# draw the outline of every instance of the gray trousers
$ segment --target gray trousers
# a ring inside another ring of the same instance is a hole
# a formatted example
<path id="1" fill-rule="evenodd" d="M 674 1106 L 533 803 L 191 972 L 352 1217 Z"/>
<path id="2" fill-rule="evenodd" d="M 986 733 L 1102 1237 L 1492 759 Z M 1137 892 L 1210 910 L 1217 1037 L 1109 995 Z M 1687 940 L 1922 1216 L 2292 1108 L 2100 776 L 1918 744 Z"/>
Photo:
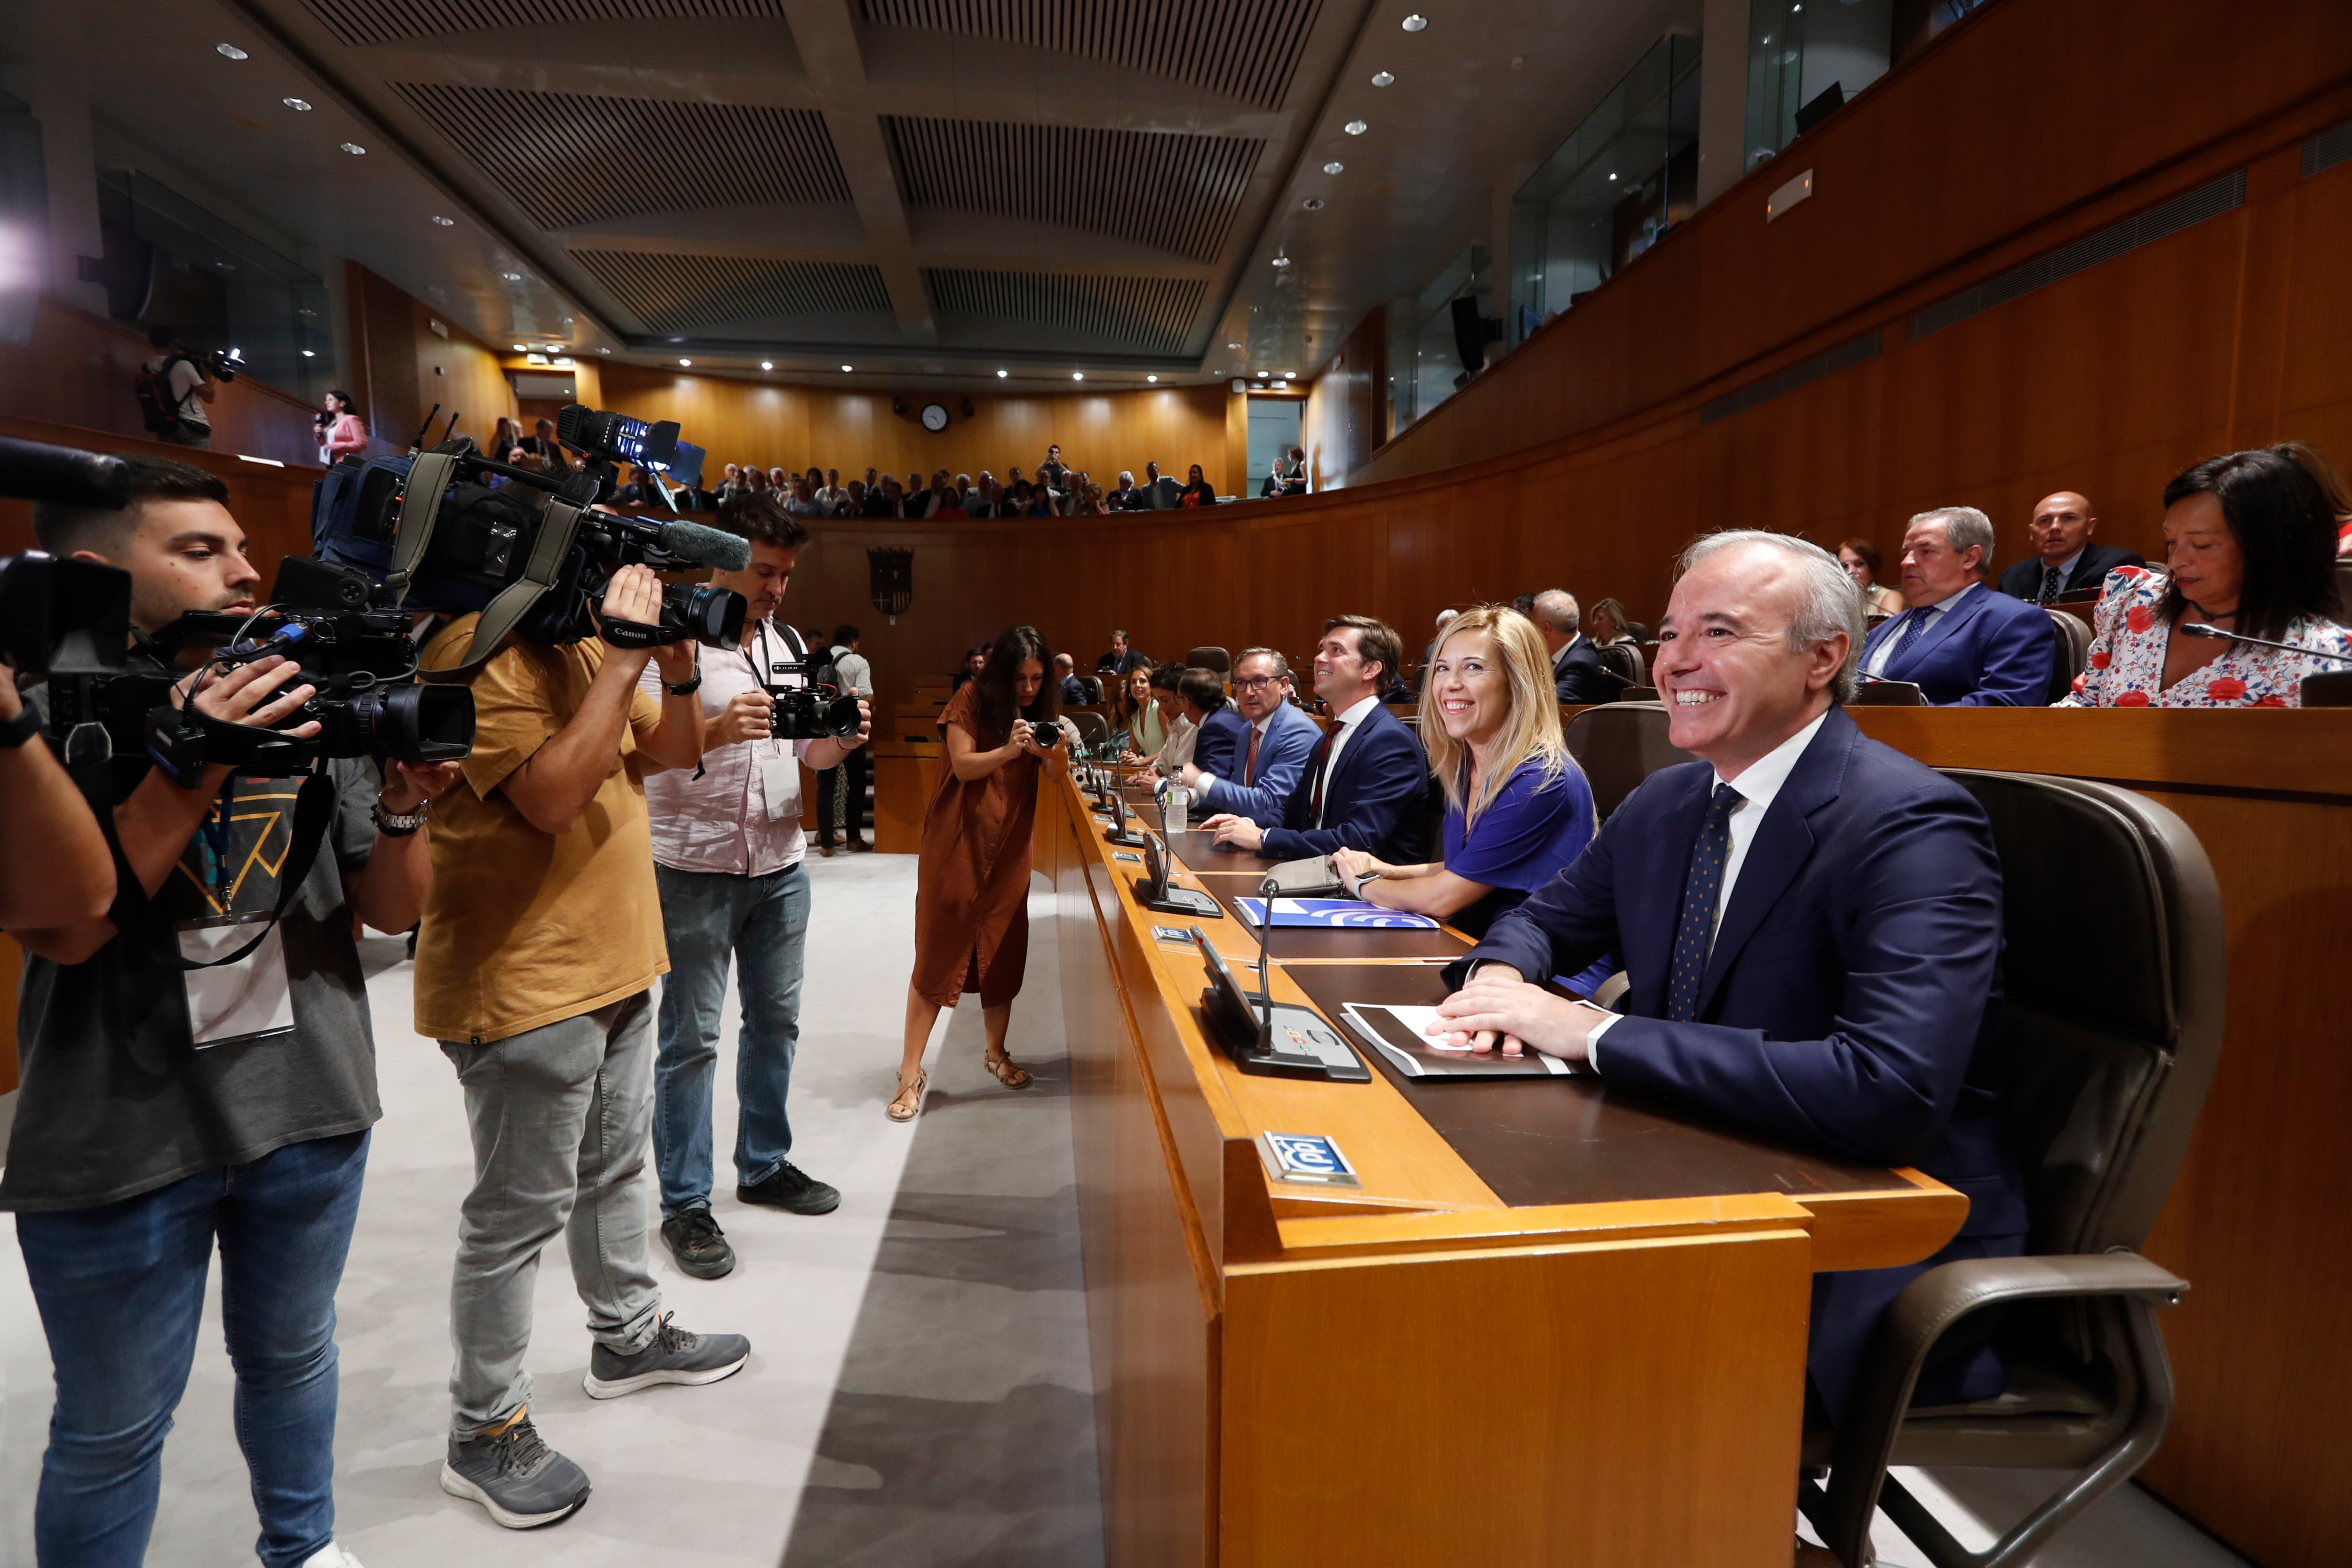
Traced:
<path id="1" fill-rule="evenodd" d="M 589 1311 L 587 1327 L 595 1340 L 624 1352 L 643 1347 L 656 1329 L 661 1298 L 651 1272 L 649 1197 L 641 1181 L 650 1143 L 655 1038 L 653 994 L 647 991 L 583 1015 L 489 1043 L 441 1041 L 464 1089 L 475 1154 L 476 1183 L 463 1203 L 451 1298 L 453 1431 L 462 1439 L 504 1421 L 531 1399 L 532 1381 L 523 1363 L 530 1336 L 535 1279 L 541 1250 L 561 1232 L 565 1237 L 575 1288 Z"/>

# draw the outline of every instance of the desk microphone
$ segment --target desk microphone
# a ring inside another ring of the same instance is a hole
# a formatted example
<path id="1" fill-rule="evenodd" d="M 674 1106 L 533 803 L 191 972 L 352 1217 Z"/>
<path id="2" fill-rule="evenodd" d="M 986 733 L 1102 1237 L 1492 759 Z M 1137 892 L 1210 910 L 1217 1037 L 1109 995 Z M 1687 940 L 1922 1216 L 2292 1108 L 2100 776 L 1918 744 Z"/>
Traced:
<path id="1" fill-rule="evenodd" d="M 2305 676 L 2299 684 L 2299 701 L 2306 708 L 2352 706 L 2352 672 L 2331 670 Z M 2231 641 L 2271 648 L 2341 664 L 2352 665 L 2352 658 L 2231 632 L 2206 623 L 2181 623 L 2176 629 L 2191 637 Z"/>
<path id="2" fill-rule="evenodd" d="M 2352 664 L 2352 658 L 2329 652 L 2231 632 L 2208 623 L 2182 623 L 2175 628 L 2182 634 L 2197 637 L 2232 641 L 2289 652 L 2308 658 L 2325 659 L 2343 664 Z"/>
<path id="3" fill-rule="evenodd" d="M 1274 917 L 1273 902 L 1278 889 L 1277 878 L 1270 874 L 1262 880 L 1259 889 L 1262 917 L 1258 928 L 1260 995 L 1255 1016 L 1260 1049 L 1270 1049 L 1273 1006 L 1270 994 L 1270 962 L 1267 944 Z"/>

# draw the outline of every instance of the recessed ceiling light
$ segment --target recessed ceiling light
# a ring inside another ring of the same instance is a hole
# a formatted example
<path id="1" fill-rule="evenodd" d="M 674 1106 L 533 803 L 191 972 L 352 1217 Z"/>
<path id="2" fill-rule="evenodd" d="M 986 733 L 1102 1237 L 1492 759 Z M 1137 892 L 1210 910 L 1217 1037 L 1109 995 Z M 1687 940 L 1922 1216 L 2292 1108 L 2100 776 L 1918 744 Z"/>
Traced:
<path id="1" fill-rule="evenodd" d="M 1008 371 L 1004 369 L 998 369 L 995 373 L 996 376 L 1001 379 L 1007 378 L 1009 374 Z"/>
<path id="2" fill-rule="evenodd" d="M 1352 135 L 1361 135 L 1369 130 L 1368 122 L 1360 119 L 1348 121 L 1343 128 L 1346 133 Z"/>
<path id="3" fill-rule="evenodd" d="M 773 363 L 764 361 L 761 363 L 761 367 L 762 371 L 772 371 L 774 367 Z"/>
<path id="4" fill-rule="evenodd" d="M 1227 343 L 1228 349 L 1237 351 L 1244 347 L 1241 342 L 1235 342 Z"/>
<path id="5" fill-rule="evenodd" d="M 1147 382 L 1156 384 L 1159 378 L 1156 374 L 1147 374 Z"/>
<path id="6" fill-rule="evenodd" d="M 1279 255 L 1272 259 L 1271 265 L 1278 268 L 1286 268 L 1291 265 L 1291 259 L 1285 255 Z"/>
<path id="7" fill-rule="evenodd" d="M 316 357 L 314 351 L 306 349 L 301 351 L 301 356 L 306 358 Z"/>
<path id="8" fill-rule="evenodd" d="M 840 366 L 841 371 L 845 373 L 850 373 L 853 369 L 852 365 L 845 363 Z"/>
<path id="9" fill-rule="evenodd" d="M 216 45 L 216 53 L 231 61 L 241 61 L 248 58 L 247 51 L 230 43 L 224 42 Z"/>
<path id="10" fill-rule="evenodd" d="M 1326 205 L 1324 199 L 1319 197 L 1309 197 L 1303 204 L 1306 210 L 1314 211 L 1322 210 Z"/>
<path id="11" fill-rule="evenodd" d="M 690 367 L 693 363 L 690 358 L 679 358 L 678 364 L 682 367 Z"/>
<path id="12" fill-rule="evenodd" d="M 1618 180 L 1618 176 L 1616 173 L 1611 172 L 1607 176 L 1608 181 L 1613 183 Z"/>
<path id="13" fill-rule="evenodd" d="M 309 112 L 312 108 L 311 104 L 298 97 L 287 97 L 280 100 L 283 105 L 297 111 Z"/>
<path id="14" fill-rule="evenodd" d="M 1393 83 L 1396 79 L 1390 71 L 1381 70 L 1373 75 L 1370 80 L 1372 85 L 1377 88 L 1384 88 Z"/>
<path id="15" fill-rule="evenodd" d="M 1084 373 L 1073 373 L 1072 377 L 1073 381 L 1078 381 L 1082 382 L 1084 379 Z"/>
<path id="16" fill-rule="evenodd" d="M 510 271 L 501 272 L 501 277 L 506 280 L 511 282 L 518 282 L 522 280 L 522 275 L 518 272 Z"/>
<path id="17" fill-rule="evenodd" d="M 437 226 L 454 226 L 455 220 L 445 216 L 434 215 L 433 221 Z"/>
<path id="18" fill-rule="evenodd" d="M 367 150 L 362 145 L 350 142 L 346 142 L 341 144 L 342 150 L 352 155 L 364 155 Z"/>
<path id="19" fill-rule="evenodd" d="M 521 342 L 517 342 L 512 345 L 514 352 L 522 353 L 528 352 L 528 345 Z"/>
<path id="20" fill-rule="evenodd" d="M 1281 374 L 1284 380 L 1287 381 L 1296 379 L 1296 372 L 1286 371 Z"/>
<path id="21" fill-rule="evenodd" d="M 1338 161 L 1331 161 L 1323 165 L 1323 172 L 1328 175 L 1337 175 L 1342 173 L 1344 169 L 1344 164 Z"/>
<path id="22" fill-rule="evenodd" d="M 609 355 L 610 352 L 609 347 L 600 347 L 599 353 L 603 355 Z"/>
<path id="23" fill-rule="evenodd" d="M 1406 16 L 1402 23 L 1402 29 L 1410 33 L 1417 33 L 1425 29 L 1428 25 L 1428 20 L 1424 16 L 1415 13 Z"/>

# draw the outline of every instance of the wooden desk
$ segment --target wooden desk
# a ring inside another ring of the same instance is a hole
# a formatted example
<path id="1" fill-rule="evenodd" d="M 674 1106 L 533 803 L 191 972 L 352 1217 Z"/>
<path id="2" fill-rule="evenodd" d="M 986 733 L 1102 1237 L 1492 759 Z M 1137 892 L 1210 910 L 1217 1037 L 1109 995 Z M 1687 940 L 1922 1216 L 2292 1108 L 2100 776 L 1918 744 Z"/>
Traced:
<path id="1" fill-rule="evenodd" d="M 1966 1200 L 1916 1173 L 1850 1167 L 1757 1142 L 1571 1081 L 1423 1087 L 1381 1070 L 1365 1085 L 1245 1076 L 1202 1035 L 1197 1006 L 1206 967 L 1193 943 L 1158 941 L 1152 928 L 1206 928 L 1221 952 L 1250 955 L 1255 942 L 1236 919 L 1201 921 L 1142 910 L 1087 800 L 1068 778 L 1042 783 L 1036 863 L 1056 889 L 1108 1544 L 1113 1563 L 1549 1563 L 1783 1568 L 1790 1552 L 1810 1281 L 1816 1268 L 1887 1265 L 1927 1256 L 1958 1229 Z M 1436 970 L 1426 955 L 1337 963 L 1285 957 L 1277 946 L 1272 992 L 1295 1004 L 1426 994 Z M 1356 1189 L 1269 1184 L 1253 1139 L 1266 1131 L 1329 1134 L 1362 1176 Z M 1255 869 L 1180 836 L 1184 884 L 1246 891 Z M 1594 1143 L 1580 1158 L 1549 1158 L 1582 1138 Z"/>
<path id="2" fill-rule="evenodd" d="M 874 785 L 874 843 L 877 853 L 914 854 L 919 851 L 923 818 L 935 787 L 944 752 L 935 738 L 922 742 L 877 740 L 869 743 Z"/>

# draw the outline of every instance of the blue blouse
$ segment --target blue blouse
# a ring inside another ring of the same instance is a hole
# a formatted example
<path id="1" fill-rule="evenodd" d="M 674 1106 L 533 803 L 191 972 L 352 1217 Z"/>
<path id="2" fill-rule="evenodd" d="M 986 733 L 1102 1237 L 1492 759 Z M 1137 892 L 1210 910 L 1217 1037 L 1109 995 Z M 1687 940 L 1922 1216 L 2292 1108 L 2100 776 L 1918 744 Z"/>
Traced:
<path id="1" fill-rule="evenodd" d="M 1449 804 L 1444 822 L 1444 866 L 1457 876 L 1487 885 L 1493 891 L 1454 917 L 1453 924 L 1482 939 L 1492 921 L 1570 865 L 1583 850 L 1596 830 L 1596 810 L 1587 780 L 1571 758 L 1547 782 L 1541 762 L 1531 758 L 1517 769 L 1473 826 L 1466 823 L 1464 808 Z"/>

